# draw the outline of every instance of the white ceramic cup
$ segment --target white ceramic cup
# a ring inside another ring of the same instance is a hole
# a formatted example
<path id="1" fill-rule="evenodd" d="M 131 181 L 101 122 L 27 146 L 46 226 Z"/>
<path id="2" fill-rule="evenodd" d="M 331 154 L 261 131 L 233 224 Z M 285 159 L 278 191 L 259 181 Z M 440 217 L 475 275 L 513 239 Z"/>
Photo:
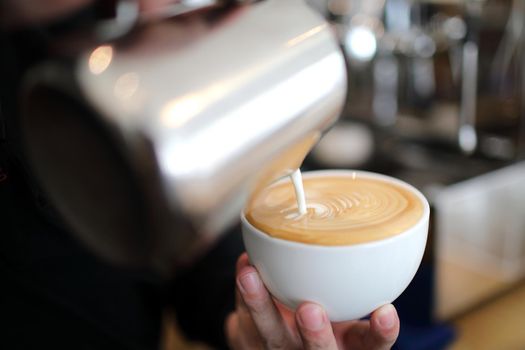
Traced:
<path id="1" fill-rule="evenodd" d="M 274 238 L 262 232 L 249 223 L 243 212 L 241 218 L 244 244 L 251 263 L 255 266 L 267 288 L 281 303 L 294 310 L 303 302 L 308 301 L 317 303 L 324 307 L 330 320 L 335 322 L 362 318 L 383 305 L 392 302 L 402 293 L 412 280 L 420 264 L 424 252 L 427 237 L 430 211 L 428 202 L 420 192 L 412 186 L 392 177 L 368 172 L 344 170 L 326 170 L 303 173 L 303 178 L 330 176 L 350 177 L 356 173 L 361 177 L 379 179 L 402 186 L 415 194 L 423 204 L 423 214 L 417 223 L 402 233 L 385 239 L 344 246 L 324 246 L 297 242 Z"/>

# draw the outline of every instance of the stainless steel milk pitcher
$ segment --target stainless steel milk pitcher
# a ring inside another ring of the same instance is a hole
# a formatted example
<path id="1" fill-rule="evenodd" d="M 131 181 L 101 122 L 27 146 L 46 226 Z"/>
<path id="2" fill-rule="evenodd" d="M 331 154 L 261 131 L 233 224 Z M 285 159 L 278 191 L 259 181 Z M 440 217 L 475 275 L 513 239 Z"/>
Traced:
<path id="1" fill-rule="evenodd" d="M 37 176 L 60 212 L 75 232 L 94 249 L 117 262 L 165 267 L 173 264 L 174 260 L 186 260 L 205 245 L 214 240 L 225 227 L 237 218 L 248 195 L 257 186 L 288 174 L 299 166 L 307 153 L 325 130 L 337 119 L 346 97 L 346 72 L 344 58 L 330 25 L 302 0 L 266 0 L 247 5 L 233 6 L 213 16 L 201 16 L 197 19 L 173 17 L 137 25 L 123 37 L 91 48 L 71 61 L 53 61 L 40 66 L 28 77 L 22 102 L 25 143 Z"/>

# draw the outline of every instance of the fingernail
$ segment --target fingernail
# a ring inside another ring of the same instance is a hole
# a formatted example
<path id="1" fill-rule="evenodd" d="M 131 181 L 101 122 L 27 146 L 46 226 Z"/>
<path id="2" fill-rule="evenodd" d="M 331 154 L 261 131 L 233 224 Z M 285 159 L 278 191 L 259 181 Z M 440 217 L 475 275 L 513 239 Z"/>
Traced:
<path id="1" fill-rule="evenodd" d="M 394 326 L 395 322 L 395 316 L 394 307 L 390 304 L 383 307 L 379 310 L 378 321 L 380 327 L 386 330 L 386 329 L 390 329 Z"/>
<path id="2" fill-rule="evenodd" d="M 256 294 L 259 290 L 261 287 L 261 283 L 258 277 L 255 272 L 251 272 L 243 275 L 239 278 L 239 281 L 241 292 L 248 294 Z"/>
<path id="3" fill-rule="evenodd" d="M 308 304 L 299 309 L 299 320 L 303 327 L 307 329 L 312 331 L 316 331 L 320 330 L 324 327 L 325 323 L 324 311 L 320 306 L 313 304 Z"/>

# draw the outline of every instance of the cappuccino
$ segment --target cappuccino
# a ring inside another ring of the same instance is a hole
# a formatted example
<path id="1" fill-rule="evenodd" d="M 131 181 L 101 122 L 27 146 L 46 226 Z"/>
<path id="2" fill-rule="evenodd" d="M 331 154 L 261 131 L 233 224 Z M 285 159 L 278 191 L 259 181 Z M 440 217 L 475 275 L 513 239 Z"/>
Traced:
<path id="1" fill-rule="evenodd" d="M 314 174 L 303 179 L 306 202 L 306 213 L 300 214 L 293 185 L 290 181 L 281 181 L 266 188 L 257 193 L 248 204 L 245 211 L 246 218 L 252 225 L 268 235 L 282 239 L 311 244 L 331 246 L 356 244 L 383 239 L 400 234 L 416 224 L 422 218 L 424 211 L 424 204 L 412 189 L 395 182 L 369 176 L 363 173 L 352 173 L 346 172 L 342 174 Z"/>

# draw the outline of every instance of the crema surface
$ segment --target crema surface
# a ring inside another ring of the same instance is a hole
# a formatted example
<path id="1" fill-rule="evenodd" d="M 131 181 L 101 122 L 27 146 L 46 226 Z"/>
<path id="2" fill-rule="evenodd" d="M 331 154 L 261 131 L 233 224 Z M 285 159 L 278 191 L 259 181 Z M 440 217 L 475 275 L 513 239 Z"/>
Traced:
<path id="1" fill-rule="evenodd" d="M 367 177 L 358 173 L 353 176 L 320 175 L 307 177 L 303 179 L 307 208 L 307 214 L 299 215 L 294 189 L 291 181 L 280 182 L 262 190 L 252 199 L 245 211 L 247 220 L 260 230 L 274 237 L 299 242 L 329 246 L 340 245 L 347 245 L 383 239 L 402 233 L 417 223 L 423 215 L 423 204 L 416 194 L 402 186 L 384 180 Z"/>

